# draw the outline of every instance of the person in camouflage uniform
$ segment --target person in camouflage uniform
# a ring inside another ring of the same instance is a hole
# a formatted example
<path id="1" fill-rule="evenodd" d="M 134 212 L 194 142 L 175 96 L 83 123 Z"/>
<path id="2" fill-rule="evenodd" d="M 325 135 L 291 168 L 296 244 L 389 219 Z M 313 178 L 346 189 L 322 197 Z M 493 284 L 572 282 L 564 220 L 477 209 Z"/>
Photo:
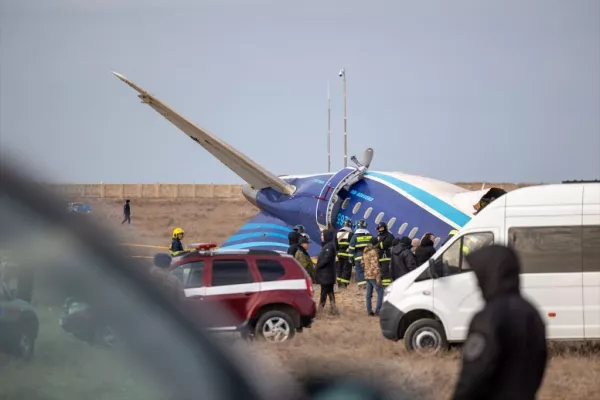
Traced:
<path id="1" fill-rule="evenodd" d="M 308 253 L 309 243 L 309 239 L 303 236 L 299 238 L 298 248 L 295 254 L 295 258 L 305 269 L 309 275 L 313 283 L 315 282 L 315 266 L 311 258 Z"/>
<path id="2" fill-rule="evenodd" d="M 378 239 L 376 238 L 371 238 L 370 243 L 365 248 L 362 255 L 361 264 L 364 271 L 366 286 L 366 302 L 367 312 L 369 316 L 378 316 L 382 305 L 383 292 L 382 277 L 379 260 Z M 377 292 L 376 310 L 374 313 L 372 309 L 372 300 L 373 290 Z"/>

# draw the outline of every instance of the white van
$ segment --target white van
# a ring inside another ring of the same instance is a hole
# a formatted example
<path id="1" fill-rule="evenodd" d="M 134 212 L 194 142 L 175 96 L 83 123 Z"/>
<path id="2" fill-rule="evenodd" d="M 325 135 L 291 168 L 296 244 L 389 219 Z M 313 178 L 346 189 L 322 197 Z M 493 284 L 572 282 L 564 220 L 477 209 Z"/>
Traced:
<path id="1" fill-rule="evenodd" d="M 408 350 L 437 350 L 466 339 L 470 320 L 484 305 L 475 275 L 470 269 L 464 257 L 465 253 L 493 243 L 509 246 L 517 250 L 521 261 L 521 286 L 523 295 L 535 304 L 545 321 L 547 338 L 553 340 L 571 340 L 600 339 L 600 183 L 571 183 L 528 187 L 510 192 L 491 203 L 436 252 L 429 262 L 393 282 L 386 290 L 380 316 L 380 325 L 385 338 L 395 341 L 403 339 Z"/>

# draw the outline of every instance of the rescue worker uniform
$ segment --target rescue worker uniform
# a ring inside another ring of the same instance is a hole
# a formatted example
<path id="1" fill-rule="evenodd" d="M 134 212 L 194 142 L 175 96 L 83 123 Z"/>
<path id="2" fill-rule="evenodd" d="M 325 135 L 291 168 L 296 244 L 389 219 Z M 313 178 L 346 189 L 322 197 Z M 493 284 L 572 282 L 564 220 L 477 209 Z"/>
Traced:
<path id="1" fill-rule="evenodd" d="M 381 282 L 383 287 L 389 286 L 392 283 L 390 266 L 391 262 L 391 249 L 394 239 L 394 235 L 389 232 L 386 222 L 380 222 L 378 225 L 378 230 L 379 234 L 377 238 L 378 242 L 377 244 L 381 277 Z"/>
<path id="2" fill-rule="evenodd" d="M 169 249 L 171 256 L 176 256 L 180 254 L 185 251 L 184 250 L 183 245 L 181 241 L 184 235 L 184 233 L 183 229 L 179 228 L 175 228 L 173 231 L 172 236 L 172 240 Z"/>
<path id="3" fill-rule="evenodd" d="M 367 229 L 367 222 L 364 220 L 358 220 L 357 227 L 350 241 L 349 252 L 354 263 L 356 273 L 355 274 L 355 280 L 359 289 L 365 288 L 366 283 L 364 275 L 364 271 L 361 264 L 362 254 L 364 250 L 370 243 L 373 236 L 371 234 Z"/>
<path id="4" fill-rule="evenodd" d="M 547 348 L 544 323 L 537 309 L 521 295 L 519 274 L 521 269 L 516 252 L 506 246 L 490 245 L 475 251 L 466 258 L 475 274 L 483 297 L 486 303 L 485 307 L 472 318 L 467 338 L 462 350 L 462 369 L 452 399 L 456 400 L 469 399 L 521 399 L 534 400 L 542 382 L 547 362 Z"/>
<path id="5" fill-rule="evenodd" d="M 353 236 L 351 224 L 352 226 L 351 220 L 346 220 L 344 226 L 337 232 L 336 237 L 337 261 L 336 271 L 338 287 L 347 287 L 350 283 L 353 263 L 349 251 L 350 242 Z"/>

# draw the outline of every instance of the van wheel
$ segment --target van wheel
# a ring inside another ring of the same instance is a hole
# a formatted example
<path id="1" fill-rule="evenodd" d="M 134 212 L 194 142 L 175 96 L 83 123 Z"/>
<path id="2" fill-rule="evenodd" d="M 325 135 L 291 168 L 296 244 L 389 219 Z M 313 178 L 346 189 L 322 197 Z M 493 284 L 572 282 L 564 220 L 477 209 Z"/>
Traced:
<path id="1" fill-rule="evenodd" d="M 259 319 L 256 325 L 255 332 L 255 337 L 261 338 L 268 342 L 278 343 L 287 341 L 293 338 L 295 334 L 295 328 L 292 317 L 284 311 L 272 310 L 263 314 Z"/>
<path id="2" fill-rule="evenodd" d="M 418 320 L 412 323 L 405 332 L 404 339 L 405 346 L 408 351 L 418 353 L 424 355 L 430 355 L 439 353 L 439 352 L 448 348 L 448 344 L 443 326 L 439 321 L 427 318 Z"/>

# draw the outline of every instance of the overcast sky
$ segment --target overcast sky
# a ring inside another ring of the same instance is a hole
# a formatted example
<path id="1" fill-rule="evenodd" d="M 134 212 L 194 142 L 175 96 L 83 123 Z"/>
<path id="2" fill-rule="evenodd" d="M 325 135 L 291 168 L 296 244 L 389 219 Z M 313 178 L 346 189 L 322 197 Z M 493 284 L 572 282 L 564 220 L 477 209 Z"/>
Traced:
<path id="1" fill-rule="evenodd" d="M 117 70 L 276 174 L 326 172 L 327 82 L 332 82 L 332 162 L 335 170 L 343 166 L 341 67 L 347 69 L 349 153 L 358 155 L 369 145 L 376 151 L 371 168 L 417 174 L 449 181 L 558 181 L 564 179 L 600 178 L 600 0 L 411 0 L 368 1 L 360 0 L 208 0 L 0 0 L 0 145 L 57 182 L 194 182 L 239 183 L 240 179 L 153 110 L 139 102 L 134 91 L 109 73 Z"/>

